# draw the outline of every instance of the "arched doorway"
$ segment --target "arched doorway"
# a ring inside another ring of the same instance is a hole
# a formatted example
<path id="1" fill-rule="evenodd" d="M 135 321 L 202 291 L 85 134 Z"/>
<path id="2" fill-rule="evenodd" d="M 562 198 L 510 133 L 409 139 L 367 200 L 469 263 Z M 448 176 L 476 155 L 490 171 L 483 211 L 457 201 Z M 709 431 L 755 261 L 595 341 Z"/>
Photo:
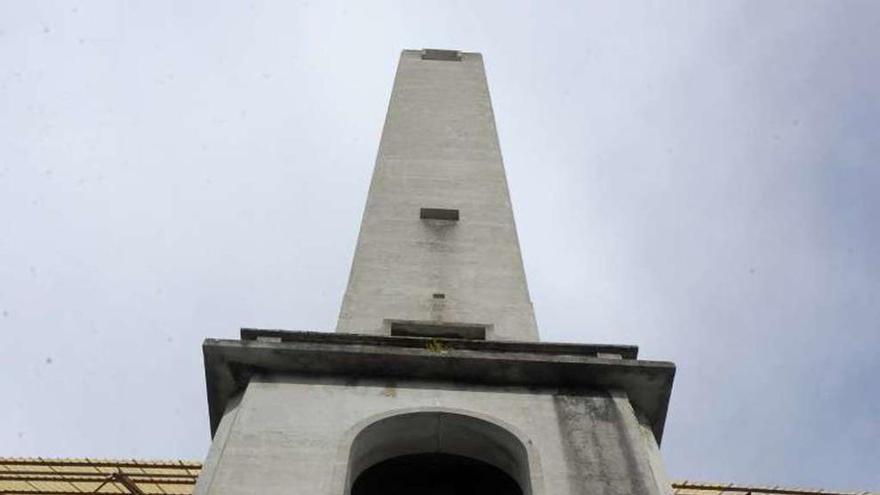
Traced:
<path id="1" fill-rule="evenodd" d="M 350 495 L 523 495 L 516 481 L 502 470 L 490 464 L 467 457 L 438 453 L 427 453 L 399 456 L 383 461 L 367 469 L 355 480 Z"/>
<path id="2" fill-rule="evenodd" d="M 349 451 L 345 494 L 350 495 L 421 493 L 433 495 L 461 494 L 512 495 L 532 495 L 529 458 L 526 448 L 517 436 L 498 424 L 468 415 L 442 411 L 426 411 L 398 414 L 380 419 L 364 427 L 354 438 Z"/>

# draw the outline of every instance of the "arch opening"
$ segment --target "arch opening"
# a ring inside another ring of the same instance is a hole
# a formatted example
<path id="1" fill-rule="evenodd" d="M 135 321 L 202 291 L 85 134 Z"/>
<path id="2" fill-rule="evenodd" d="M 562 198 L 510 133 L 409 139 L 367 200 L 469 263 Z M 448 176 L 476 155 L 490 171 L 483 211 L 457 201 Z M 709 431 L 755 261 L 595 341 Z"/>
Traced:
<path id="1" fill-rule="evenodd" d="M 522 491 L 516 481 L 499 468 L 484 462 L 461 456 L 439 453 L 426 453 L 399 456 L 381 462 L 365 470 L 355 481 L 350 495 L 522 495 Z"/>
<path id="2" fill-rule="evenodd" d="M 355 495 L 418 493 L 442 495 L 456 493 L 469 494 L 472 486 L 483 486 L 482 493 L 504 495 L 532 495 L 531 481 L 527 449 L 516 435 L 495 423 L 471 416 L 443 411 L 426 411 L 400 414 L 384 418 L 369 424 L 355 436 L 350 448 L 346 480 L 346 494 Z M 423 484 L 424 480 L 436 480 L 433 484 Z M 408 487 L 405 491 L 397 487 Z"/>

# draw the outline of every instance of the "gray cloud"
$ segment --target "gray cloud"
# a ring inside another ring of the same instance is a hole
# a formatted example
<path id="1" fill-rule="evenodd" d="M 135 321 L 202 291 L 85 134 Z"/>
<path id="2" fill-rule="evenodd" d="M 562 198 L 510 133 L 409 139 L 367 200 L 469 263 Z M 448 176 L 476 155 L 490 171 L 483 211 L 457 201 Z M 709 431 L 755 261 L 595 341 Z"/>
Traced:
<path id="1" fill-rule="evenodd" d="M 203 337 L 235 337 L 240 326 L 330 330 L 335 325 L 399 50 L 430 45 L 484 52 L 533 300 L 544 340 L 637 343 L 644 358 L 673 360 L 680 366 L 663 449 L 672 477 L 852 489 L 880 489 L 880 401 L 877 387 L 880 308 L 878 201 L 880 141 L 880 8 L 869 2 L 642 4 L 385 3 L 113 3 L 85 2 L 78 5 L 18 3 L 0 6 L 0 288 L 0 389 L 5 397 L 0 436 L 5 455 L 202 458 L 209 443 L 200 347 Z"/>

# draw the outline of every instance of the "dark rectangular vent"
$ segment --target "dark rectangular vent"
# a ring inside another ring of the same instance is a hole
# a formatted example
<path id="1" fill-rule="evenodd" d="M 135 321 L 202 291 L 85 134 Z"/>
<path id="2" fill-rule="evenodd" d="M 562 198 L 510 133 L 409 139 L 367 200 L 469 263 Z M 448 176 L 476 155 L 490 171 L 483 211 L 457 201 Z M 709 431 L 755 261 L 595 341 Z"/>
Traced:
<path id="1" fill-rule="evenodd" d="M 457 61 L 461 61 L 461 52 L 453 50 L 431 49 L 423 49 L 421 57 L 424 60 Z"/>
<path id="2" fill-rule="evenodd" d="M 486 327 L 478 325 L 461 325 L 439 324 L 408 322 L 392 322 L 390 329 L 392 336 L 424 337 L 465 339 L 474 340 L 485 340 L 486 336 Z"/>
<path id="3" fill-rule="evenodd" d="M 427 219 L 442 220 L 459 221 L 459 209 L 426 208 L 420 208 L 420 219 Z"/>

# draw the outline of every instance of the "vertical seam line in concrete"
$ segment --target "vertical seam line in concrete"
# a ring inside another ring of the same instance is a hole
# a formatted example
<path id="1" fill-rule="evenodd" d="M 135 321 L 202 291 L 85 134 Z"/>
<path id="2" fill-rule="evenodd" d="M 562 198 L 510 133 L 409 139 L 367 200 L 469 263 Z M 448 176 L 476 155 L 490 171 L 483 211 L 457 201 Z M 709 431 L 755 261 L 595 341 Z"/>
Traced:
<path id="1" fill-rule="evenodd" d="M 609 392 L 622 427 L 622 433 L 628 444 L 633 447 L 639 446 L 641 451 L 646 448 L 644 437 L 642 431 L 642 425 L 638 422 L 637 414 L 630 401 L 627 392 L 620 390 L 611 390 Z M 648 459 L 641 458 L 646 465 L 647 470 L 650 477 L 650 483 L 647 487 L 643 482 L 642 487 L 650 490 L 649 486 L 657 490 L 661 486 L 656 477 L 653 463 Z M 631 457 L 628 462 L 635 462 L 634 468 L 639 469 L 638 461 L 641 456 L 635 455 L 631 452 L 626 457 Z"/>
<path id="2" fill-rule="evenodd" d="M 442 421 L 442 413 L 437 413 L 437 424 L 435 429 L 436 433 L 436 439 L 435 452 L 441 452 L 442 443 L 442 439 L 441 437 L 443 424 Z"/>
<path id="3" fill-rule="evenodd" d="M 205 491 L 205 495 L 210 494 L 216 479 L 216 475 L 224 456 L 227 445 L 231 434 L 233 430 L 239 414 L 246 390 L 245 390 L 238 399 L 239 399 L 235 405 L 235 410 L 226 429 L 228 429 L 217 457 L 217 461 L 210 475 L 210 479 Z M 223 420 L 221 417 L 221 426 Z"/>

